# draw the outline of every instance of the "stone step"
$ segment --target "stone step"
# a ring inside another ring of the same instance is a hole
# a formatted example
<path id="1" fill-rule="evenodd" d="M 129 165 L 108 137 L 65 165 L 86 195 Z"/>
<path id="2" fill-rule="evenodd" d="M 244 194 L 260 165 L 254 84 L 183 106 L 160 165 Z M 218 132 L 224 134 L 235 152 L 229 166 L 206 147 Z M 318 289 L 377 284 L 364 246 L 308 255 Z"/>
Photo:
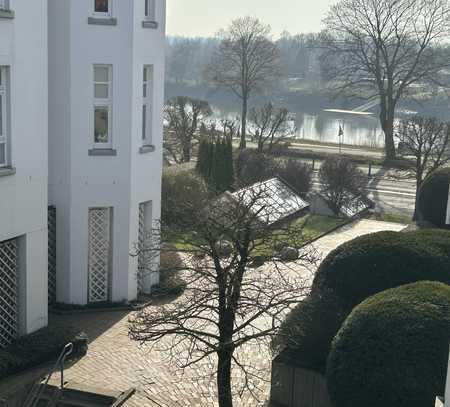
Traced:
<path id="1" fill-rule="evenodd" d="M 37 407 L 114 407 L 119 406 L 125 402 L 134 392 L 134 388 L 126 392 L 118 392 L 72 383 L 67 383 L 62 394 L 55 382 L 55 385 L 48 385 L 39 400 Z"/>

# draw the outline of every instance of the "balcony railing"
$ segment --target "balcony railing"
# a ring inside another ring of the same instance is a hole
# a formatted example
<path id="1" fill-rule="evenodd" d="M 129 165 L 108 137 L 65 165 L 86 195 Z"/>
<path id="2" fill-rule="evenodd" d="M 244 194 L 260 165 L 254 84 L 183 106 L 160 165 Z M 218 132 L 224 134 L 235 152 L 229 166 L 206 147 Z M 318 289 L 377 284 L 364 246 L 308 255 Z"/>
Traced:
<path id="1" fill-rule="evenodd" d="M 0 0 L 0 10 L 5 11 L 9 11 L 9 0 Z"/>

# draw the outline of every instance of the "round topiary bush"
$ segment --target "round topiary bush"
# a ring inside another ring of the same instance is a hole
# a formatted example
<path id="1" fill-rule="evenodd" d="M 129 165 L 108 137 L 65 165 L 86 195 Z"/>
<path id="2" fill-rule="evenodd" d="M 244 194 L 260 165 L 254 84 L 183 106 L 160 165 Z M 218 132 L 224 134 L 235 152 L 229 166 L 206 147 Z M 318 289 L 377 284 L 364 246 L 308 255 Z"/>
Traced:
<path id="1" fill-rule="evenodd" d="M 358 238 L 339 247 L 328 255 L 319 268 L 314 281 L 311 296 L 296 307 L 288 316 L 282 325 L 278 336 L 274 342 L 277 352 L 287 345 L 301 364 L 319 372 L 323 371 L 332 341 L 344 320 L 355 306 L 372 295 L 390 288 L 423 280 L 439 281 L 450 285 L 450 231 L 435 229 L 403 233 L 393 232 L 382 232 Z"/>
<path id="2" fill-rule="evenodd" d="M 369 407 L 433 407 L 436 395 L 444 395 L 450 336 L 450 287 L 441 283 L 431 282 L 420 282 L 385 291 L 368 299 L 354 309 L 343 325 L 333 342 L 327 365 L 327 383 L 331 399 L 336 407 L 362 406 Z"/>
<path id="3" fill-rule="evenodd" d="M 418 202 L 419 210 L 423 220 L 429 222 L 438 227 L 450 229 L 450 225 L 446 225 L 447 203 L 448 203 L 450 179 L 450 168 L 443 168 L 432 173 L 425 179 L 419 191 Z"/>
<path id="4" fill-rule="evenodd" d="M 329 254 L 320 266 L 313 282 L 313 292 L 327 290 L 333 291 L 342 301 L 344 305 L 349 311 L 356 305 L 365 299 L 378 292 L 405 284 L 423 280 L 439 281 L 450 285 L 450 232 L 444 231 L 429 230 L 416 232 L 381 232 L 360 237 L 342 245 Z"/>
<path id="5" fill-rule="evenodd" d="M 342 306 L 337 298 L 330 293 L 323 293 L 316 295 L 310 295 L 288 314 L 287 318 L 283 322 L 277 335 L 272 342 L 272 350 L 277 354 L 289 348 L 290 357 L 303 367 L 323 373 L 325 372 L 327 357 L 329 353 L 331 344 L 331 339 L 339 329 L 345 317 L 342 311 Z"/>

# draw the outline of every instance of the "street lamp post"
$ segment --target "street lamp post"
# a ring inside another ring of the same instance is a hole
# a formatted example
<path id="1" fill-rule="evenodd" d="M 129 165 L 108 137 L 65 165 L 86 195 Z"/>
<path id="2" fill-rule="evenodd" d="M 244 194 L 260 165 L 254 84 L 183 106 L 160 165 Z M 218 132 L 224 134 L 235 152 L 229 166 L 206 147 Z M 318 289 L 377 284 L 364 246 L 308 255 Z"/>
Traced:
<path id="1" fill-rule="evenodd" d="M 327 113 L 337 114 L 341 117 L 339 127 L 339 134 L 338 132 L 339 140 L 339 154 L 343 153 L 342 152 L 342 144 L 344 135 L 345 127 L 345 118 L 350 117 L 372 117 L 373 113 L 368 112 L 359 110 L 353 110 L 331 109 L 324 109 L 323 111 Z M 363 106 L 364 108 L 367 106 Z"/>
<path id="2" fill-rule="evenodd" d="M 343 119 L 339 125 L 339 131 L 338 135 L 339 139 L 339 153 L 341 156 L 342 152 L 342 147 L 344 135 L 345 123 Z"/>

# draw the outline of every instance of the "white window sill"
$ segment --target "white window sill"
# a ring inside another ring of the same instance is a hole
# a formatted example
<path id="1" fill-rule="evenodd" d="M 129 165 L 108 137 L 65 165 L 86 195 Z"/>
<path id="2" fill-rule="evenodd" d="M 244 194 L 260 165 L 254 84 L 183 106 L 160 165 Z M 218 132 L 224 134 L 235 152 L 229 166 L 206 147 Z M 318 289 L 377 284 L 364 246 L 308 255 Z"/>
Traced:
<path id="1" fill-rule="evenodd" d="M 14 11 L 12 10 L 6 10 L 0 9 L 0 19 L 13 19 L 14 17 Z"/>
<path id="2" fill-rule="evenodd" d="M 158 27 L 158 22 L 149 20 L 146 20 L 142 21 L 142 27 L 144 28 L 157 29 Z"/>
<path id="3" fill-rule="evenodd" d="M 117 19 L 112 17 L 100 17 L 94 16 L 96 17 L 88 17 L 88 24 L 93 25 L 113 26 L 116 26 L 117 24 Z"/>
<path id="4" fill-rule="evenodd" d="M 105 148 L 106 149 L 102 149 L 96 148 L 98 149 L 91 149 L 88 151 L 88 155 L 91 156 L 117 156 L 117 150 L 113 149 L 109 149 Z"/>
<path id="5" fill-rule="evenodd" d="M 140 146 L 139 152 L 140 154 L 144 154 L 152 152 L 154 152 L 156 149 L 154 145 L 145 145 L 141 147 Z"/>
<path id="6" fill-rule="evenodd" d="M 10 176 L 16 174 L 16 169 L 13 167 L 3 167 L 1 168 L 0 169 L 0 177 Z"/>

